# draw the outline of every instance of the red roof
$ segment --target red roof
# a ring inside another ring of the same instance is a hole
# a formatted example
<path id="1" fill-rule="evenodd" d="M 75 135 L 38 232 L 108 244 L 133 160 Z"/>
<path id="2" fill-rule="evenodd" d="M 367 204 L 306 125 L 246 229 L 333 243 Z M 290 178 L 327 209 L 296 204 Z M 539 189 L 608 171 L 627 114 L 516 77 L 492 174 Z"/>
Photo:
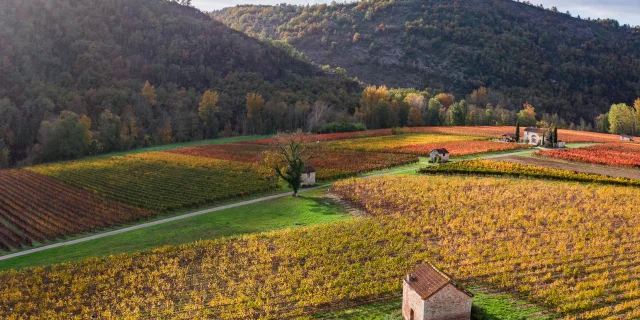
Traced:
<path id="1" fill-rule="evenodd" d="M 449 151 L 447 149 L 443 148 L 437 148 L 439 149 L 434 149 L 430 151 L 430 153 L 434 151 L 435 151 L 440 154 L 449 154 Z"/>
<path id="2" fill-rule="evenodd" d="M 416 267 L 406 280 L 409 286 L 424 300 L 426 300 L 438 292 L 449 284 L 451 284 L 459 290 L 469 296 L 471 297 L 474 295 L 463 289 L 453 282 L 451 278 L 440 271 L 431 264 L 429 263 L 422 263 Z"/>

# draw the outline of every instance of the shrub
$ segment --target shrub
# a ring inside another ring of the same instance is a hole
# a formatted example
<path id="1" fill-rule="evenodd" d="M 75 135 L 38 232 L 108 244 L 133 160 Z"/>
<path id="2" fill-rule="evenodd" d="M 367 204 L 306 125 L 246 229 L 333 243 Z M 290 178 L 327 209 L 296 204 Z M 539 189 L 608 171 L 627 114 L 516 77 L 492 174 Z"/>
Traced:
<path id="1" fill-rule="evenodd" d="M 332 122 L 323 126 L 317 130 L 317 133 L 330 133 L 351 132 L 362 131 L 366 130 L 366 126 L 364 124 L 360 123 L 333 122 Z"/>
<path id="2" fill-rule="evenodd" d="M 395 135 L 401 135 L 406 134 L 410 132 L 408 128 L 399 127 L 395 127 L 391 129 L 392 134 Z"/>

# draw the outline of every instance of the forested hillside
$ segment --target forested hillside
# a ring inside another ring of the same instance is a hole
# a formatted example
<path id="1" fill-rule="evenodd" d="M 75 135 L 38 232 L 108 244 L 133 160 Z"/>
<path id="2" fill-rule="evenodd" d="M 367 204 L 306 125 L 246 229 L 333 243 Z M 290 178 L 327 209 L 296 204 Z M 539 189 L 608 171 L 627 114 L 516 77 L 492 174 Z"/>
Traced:
<path id="1" fill-rule="evenodd" d="M 226 135 L 276 131 L 295 128 L 308 115 L 311 104 L 319 100 L 338 106 L 353 106 L 357 103 L 361 89 L 357 83 L 320 69 L 298 57 L 286 45 L 266 44 L 227 27 L 196 9 L 161 0 L 4 0 L 0 6 L 0 168 L 19 161 L 30 162 L 75 158 L 88 154 L 128 149 L 151 144 L 184 141 Z M 254 110 L 247 111 L 247 100 L 254 101 Z M 260 116 L 272 117 L 262 123 Z"/>
<path id="2" fill-rule="evenodd" d="M 260 39 L 279 39 L 286 40 L 316 63 L 345 68 L 350 76 L 356 76 L 366 83 L 396 87 L 437 88 L 462 97 L 483 86 L 493 93 L 491 101 L 497 101 L 504 107 L 520 107 L 525 100 L 535 105 L 537 110 L 553 114 L 557 112 L 561 117 L 577 123 L 581 117 L 590 123 L 598 115 L 607 111 L 612 103 L 631 103 L 640 93 L 640 29 L 621 26 L 614 20 L 587 21 L 558 11 L 507 0 L 376 0 L 357 3 L 307 6 L 240 6 L 211 13 L 215 17 L 231 27 Z"/>

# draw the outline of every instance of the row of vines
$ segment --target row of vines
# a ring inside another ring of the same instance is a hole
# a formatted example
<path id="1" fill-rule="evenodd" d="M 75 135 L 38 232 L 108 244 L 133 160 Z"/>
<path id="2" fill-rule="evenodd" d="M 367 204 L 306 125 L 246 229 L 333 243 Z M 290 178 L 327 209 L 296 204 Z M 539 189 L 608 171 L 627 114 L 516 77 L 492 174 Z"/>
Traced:
<path id="1" fill-rule="evenodd" d="M 58 179 L 64 182 L 101 195 L 107 198 L 139 207 L 160 211 L 165 211 L 208 204 L 213 202 L 275 189 L 273 184 L 266 181 L 250 164 L 238 162 L 196 157 L 164 152 L 150 152 L 119 157 L 62 163 L 32 167 L 29 170 Z"/>
<path id="2" fill-rule="evenodd" d="M 534 154 L 539 156 L 564 160 L 603 165 L 607 165 L 623 167 L 640 167 L 640 145 L 631 143 L 605 143 L 607 144 L 596 145 L 588 147 L 582 148 L 555 150 L 539 151 Z"/>
<path id="3" fill-rule="evenodd" d="M 365 179 L 348 179 L 336 183 L 332 189 L 338 196 L 363 208 L 371 216 L 327 225 L 322 225 L 193 243 L 179 247 L 165 247 L 146 252 L 91 259 L 48 267 L 0 273 L 0 318 L 80 319 L 102 317 L 253 319 L 274 319 L 305 318 L 315 313 L 398 294 L 404 274 L 420 261 L 428 259 L 465 285 L 484 284 L 527 296 L 533 302 L 546 305 L 567 319 L 631 319 L 640 317 L 640 219 L 635 210 L 640 204 L 640 192 L 637 188 L 606 185 L 490 178 L 426 176 L 396 176 Z"/>
<path id="4" fill-rule="evenodd" d="M 418 162 L 418 157 L 410 154 L 367 152 L 348 150 L 337 150 L 322 148 L 317 152 L 315 157 L 311 159 L 308 164 L 317 169 L 317 178 L 323 180 L 340 178 L 360 173 L 391 168 L 397 166 Z M 169 153 L 224 160 L 238 161 L 255 164 L 259 162 L 264 152 L 270 149 L 268 147 L 260 145 L 238 144 L 230 144 L 226 145 L 214 145 L 184 148 L 173 150 Z"/>
<path id="5" fill-rule="evenodd" d="M 548 168 L 540 166 L 521 164 L 512 162 L 496 161 L 477 159 L 446 163 L 422 168 L 418 172 L 425 174 L 448 174 L 471 175 L 489 175 L 519 177 L 528 178 L 586 182 L 594 182 L 608 184 L 632 186 L 640 186 L 640 180 L 631 179 L 619 177 L 610 177 L 596 174 L 586 173 L 580 173 L 576 171 Z"/>
<path id="6" fill-rule="evenodd" d="M 90 192 L 77 188 L 71 187 L 54 179 L 25 170 L 1 170 L 0 175 L 0 249 L 7 251 L 33 245 L 35 242 L 40 243 L 57 239 L 68 235 L 91 231 L 128 222 L 134 221 L 154 215 L 153 211 L 138 208 L 105 199 Z"/>

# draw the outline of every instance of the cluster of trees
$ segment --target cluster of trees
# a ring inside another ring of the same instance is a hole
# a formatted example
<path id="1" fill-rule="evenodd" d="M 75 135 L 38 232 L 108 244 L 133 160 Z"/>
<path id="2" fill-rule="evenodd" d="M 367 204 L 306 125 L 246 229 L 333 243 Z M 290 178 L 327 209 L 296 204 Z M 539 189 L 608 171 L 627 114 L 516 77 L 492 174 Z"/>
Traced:
<path id="1" fill-rule="evenodd" d="M 494 0 L 470 1 L 411 0 L 407 1 L 379 0 L 348 3 L 321 4 L 312 6 L 279 5 L 275 6 L 240 6 L 211 13 L 217 20 L 259 39 L 285 40 L 316 63 L 342 67 L 366 83 L 393 87 L 438 88 L 461 97 L 482 86 L 501 96 L 504 105 L 520 106 L 527 100 L 540 111 L 552 114 L 557 113 L 571 122 L 579 123 L 581 117 L 587 125 L 596 116 L 606 111 L 615 102 L 632 102 L 640 93 L 636 78 L 640 71 L 640 33 L 634 29 L 621 27 L 615 21 L 603 20 L 593 21 L 578 19 L 559 12 L 512 1 Z"/>
<path id="2" fill-rule="evenodd" d="M 355 122 L 365 123 L 368 128 L 382 128 L 411 126 L 512 126 L 518 123 L 523 126 L 540 126 L 547 127 L 551 124 L 555 124 L 563 128 L 569 128 L 589 130 L 589 126 L 579 127 L 573 124 L 569 124 L 557 114 L 542 113 L 538 116 L 534 106 L 527 102 L 520 106 L 504 105 L 500 98 L 485 87 L 478 88 L 461 100 L 457 100 L 453 94 L 440 92 L 430 89 L 422 91 L 411 89 L 388 89 L 384 86 L 369 86 L 363 90 L 359 105 L 353 116 Z"/>
<path id="3" fill-rule="evenodd" d="M 637 135 L 640 131 L 640 97 L 634 103 L 632 107 L 624 103 L 616 104 L 612 105 L 608 113 L 600 114 L 595 120 L 595 127 L 598 132 L 609 132 L 615 134 Z"/>
<path id="4" fill-rule="evenodd" d="M 353 110 L 357 104 L 361 88 L 357 82 L 309 63 L 282 44 L 264 43 L 233 30 L 195 9 L 181 5 L 179 1 L 149 0 L 132 1 L 122 0 L 83 1 L 65 0 L 41 0 L 29 1 L 7 0 L 0 8 L 0 166 L 73 158 L 83 155 L 129 149 L 158 143 L 177 142 L 235 134 L 268 133 L 308 126 L 316 119 L 323 120 L 322 108 L 313 108 L 317 101 L 324 105 Z M 261 98 L 248 103 L 248 93 Z M 313 119 L 309 116 L 315 112 L 320 113 Z"/>
<path id="5" fill-rule="evenodd" d="M 564 21 L 566 28 L 549 28 L 546 37 L 530 17 L 521 17 L 510 4 L 485 0 L 472 10 L 466 2 L 459 4 L 380 1 L 315 6 L 239 7 L 215 13 L 216 17 L 258 38 L 271 40 L 263 42 L 236 31 L 188 6 L 190 1 L 140 0 L 103 0 L 98 2 L 65 0 L 7 1 L 0 8 L 0 167 L 80 157 L 84 155 L 124 150 L 157 144 L 244 134 L 266 134 L 299 129 L 324 132 L 427 125 L 515 125 L 553 124 L 585 130 L 592 129 L 592 121 L 581 120 L 578 126 L 563 120 L 558 114 L 573 120 L 582 113 L 587 120 L 606 101 L 626 101 L 632 90 L 629 74 L 638 74 L 638 40 L 598 25 L 586 25 L 597 33 L 587 38 L 574 34 L 575 22 Z M 354 65 L 358 77 L 375 79 L 402 79 L 400 87 L 441 88 L 449 90 L 388 89 L 384 86 L 363 87 L 357 79 L 350 79 L 341 65 Z M 627 109 L 617 108 L 596 118 L 596 130 L 628 131 Z M 392 13 L 409 22 L 401 27 L 379 22 Z M 423 57 L 437 57 L 439 68 L 422 68 L 432 64 Z M 559 23 L 555 16 L 542 21 L 545 28 Z M 307 44 L 328 50 L 319 55 L 316 50 L 301 50 Z M 359 62 L 350 61 L 359 57 L 364 45 L 369 58 Z M 462 48 L 475 48 L 473 55 Z M 325 65 L 310 63 L 307 57 Z M 591 66 L 600 65 L 606 73 Z M 618 42 L 612 47 L 609 37 Z M 511 22 L 515 14 L 520 22 Z M 495 11 L 487 8 L 496 3 Z"/>

